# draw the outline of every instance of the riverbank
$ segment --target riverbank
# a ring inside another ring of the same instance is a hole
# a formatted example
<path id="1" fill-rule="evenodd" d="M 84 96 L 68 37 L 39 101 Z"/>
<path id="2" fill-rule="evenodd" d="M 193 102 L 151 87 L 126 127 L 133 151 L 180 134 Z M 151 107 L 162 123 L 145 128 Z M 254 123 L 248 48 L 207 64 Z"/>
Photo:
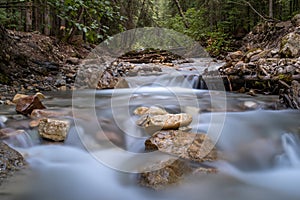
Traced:
<path id="1" fill-rule="evenodd" d="M 224 60 L 225 64 L 216 72 L 203 74 L 211 79 L 217 78 L 221 75 L 227 91 L 243 93 L 254 95 L 259 94 L 280 96 L 280 102 L 287 107 L 299 109 L 299 96 L 296 88 L 300 79 L 300 51 L 298 47 L 300 46 L 300 36 L 299 34 L 300 16 L 296 15 L 291 21 L 281 22 L 266 22 L 258 25 L 243 39 L 240 51 L 229 53 Z M 73 45 L 62 43 L 55 38 L 44 36 L 38 33 L 28 33 L 4 30 L 5 37 L 1 37 L 7 42 L 1 46 L 7 49 L 1 56 L 2 63 L 1 66 L 2 72 L 0 76 L 0 99 L 2 103 L 11 99 L 17 93 L 32 93 L 50 91 L 58 91 L 75 90 L 74 84 L 78 70 L 82 62 L 93 49 L 94 46 L 85 45 L 82 40 L 74 41 Z M 154 51 L 144 52 L 142 51 L 129 54 L 106 68 L 100 79 L 99 83 L 96 83 L 98 89 L 108 89 L 115 88 L 119 81 L 126 77 L 135 75 L 139 71 L 148 71 L 145 73 L 156 73 L 162 71 L 162 67 L 154 64 L 162 64 L 166 67 L 176 67 L 173 62 L 180 58 L 162 51 Z M 148 64 L 154 63 L 152 67 L 143 67 L 137 67 L 134 70 L 136 64 L 141 64 L 146 62 Z M 121 87 L 128 87 L 128 84 L 121 81 Z"/>

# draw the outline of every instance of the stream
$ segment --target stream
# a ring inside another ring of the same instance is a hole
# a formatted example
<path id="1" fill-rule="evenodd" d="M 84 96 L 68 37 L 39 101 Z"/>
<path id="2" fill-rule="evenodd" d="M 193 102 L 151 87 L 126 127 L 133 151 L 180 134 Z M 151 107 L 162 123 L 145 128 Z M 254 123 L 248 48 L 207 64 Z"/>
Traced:
<path id="1" fill-rule="evenodd" d="M 28 119 L 15 114 L 14 107 L 0 106 L 0 115 L 8 118 L 5 126 L 17 129 L 23 129 L 27 132 L 5 140 L 10 145 L 22 153 L 29 165 L 29 169 L 25 170 L 1 187 L 0 193 L 1 199 L 59 200 L 140 199 L 229 199 L 233 200 L 260 199 L 300 199 L 300 192 L 298 188 L 300 181 L 300 146 L 299 111 L 285 110 L 275 110 L 278 96 L 266 96 L 258 95 L 254 97 L 248 95 L 228 93 L 220 91 L 202 90 L 198 78 L 187 76 L 181 80 L 176 76 L 168 76 L 174 78 L 166 78 L 162 76 L 153 81 L 153 77 L 140 77 L 127 80 L 132 88 L 98 91 L 90 90 L 71 92 L 46 93 L 48 98 L 43 102 L 49 109 L 62 111 L 70 114 L 60 118 L 69 120 L 71 125 L 68 137 L 64 144 L 55 144 L 46 142 L 39 138 L 37 130 L 28 128 Z M 207 133 L 213 140 L 226 159 L 207 164 L 217 168 L 220 172 L 216 174 L 200 175 L 193 175 L 185 177 L 180 184 L 169 187 L 161 191 L 156 191 L 142 187 L 137 184 L 137 175 L 142 169 L 167 156 L 161 153 L 145 153 L 144 148 L 144 141 L 150 136 L 134 123 L 139 118 L 133 115 L 134 109 L 140 106 L 155 106 L 164 108 L 171 113 L 185 112 L 193 115 L 192 132 L 197 133 Z"/>

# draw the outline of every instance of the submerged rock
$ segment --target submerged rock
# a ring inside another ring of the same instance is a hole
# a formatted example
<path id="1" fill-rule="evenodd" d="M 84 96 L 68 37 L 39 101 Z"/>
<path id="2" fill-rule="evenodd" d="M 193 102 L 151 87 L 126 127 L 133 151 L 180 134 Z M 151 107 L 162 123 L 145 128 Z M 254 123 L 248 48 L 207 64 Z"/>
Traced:
<path id="1" fill-rule="evenodd" d="M 134 114 L 137 115 L 148 115 L 146 114 L 155 115 L 161 115 L 170 114 L 165 110 L 164 109 L 157 107 L 153 106 L 151 107 L 139 107 L 134 110 Z"/>
<path id="2" fill-rule="evenodd" d="M 44 109 L 37 109 L 33 110 L 30 116 L 33 119 L 47 118 L 52 117 L 58 117 L 68 115 L 68 112 L 61 111 L 57 111 Z"/>
<path id="3" fill-rule="evenodd" d="M 1 140 L 14 136 L 22 134 L 26 133 L 25 132 L 24 130 L 17 130 L 10 128 L 3 128 L 5 129 L 0 129 L 0 140 Z"/>
<path id="4" fill-rule="evenodd" d="M 152 133 L 161 130 L 179 129 L 181 127 L 185 127 L 190 125 L 192 121 L 192 116 L 188 114 L 184 113 L 180 113 L 182 114 L 175 114 L 155 115 L 153 116 L 149 115 L 145 115 L 140 118 L 137 122 L 137 125 L 144 127 L 147 132 Z"/>
<path id="5" fill-rule="evenodd" d="M 142 186 L 149 187 L 156 190 L 162 189 L 170 185 L 175 184 L 180 182 L 184 175 L 190 173 L 191 169 L 186 162 L 182 161 L 182 160 L 171 159 L 166 161 L 162 161 L 158 163 L 154 163 L 153 166 L 149 166 L 145 171 L 145 172 L 140 174 L 139 178 L 139 182 Z M 158 170 L 152 170 L 154 169 L 160 169 Z"/>
<path id="6" fill-rule="evenodd" d="M 4 143 L 0 141 L 0 186 L 4 180 L 10 176 L 14 174 L 13 173 L 21 169 L 25 166 L 25 162 L 23 156 L 18 152 L 14 150 Z"/>
<path id="7" fill-rule="evenodd" d="M 29 96 L 22 98 L 17 101 L 16 110 L 19 113 L 25 115 L 30 115 L 34 109 L 43 109 L 47 108 L 41 102 L 39 97 L 35 95 L 36 96 Z"/>
<path id="8" fill-rule="evenodd" d="M 46 119 L 41 119 L 39 123 L 39 127 L 38 129 L 40 136 L 46 139 L 52 140 L 57 142 L 61 142 L 65 140 L 67 136 L 69 130 L 69 126 L 70 126 L 68 121 L 65 121 L 53 119 L 48 119 L 44 118 Z"/>
<path id="9" fill-rule="evenodd" d="M 179 131 L 172 130 L 168 131 L 160 131 L 156 133 L 150 138 L 145 141 L 146 150 L 151 150 L 149 151 L 158 150 L 165 153 L 175 155 L 181 158 L 198 162 L 213 161 L 217 160 L 218 154 L 216 149 L 213 143 L 209 137 L 205 134 L 200 134 L 190 133 Z"/>

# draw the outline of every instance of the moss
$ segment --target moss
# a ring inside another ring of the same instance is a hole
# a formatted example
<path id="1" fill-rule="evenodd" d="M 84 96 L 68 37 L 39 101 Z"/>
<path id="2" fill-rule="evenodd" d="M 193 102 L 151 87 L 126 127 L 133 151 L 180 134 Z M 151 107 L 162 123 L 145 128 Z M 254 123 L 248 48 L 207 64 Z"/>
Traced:
<path id="1" fill-rule="evenodd" d="M 276 78 L 276 79 L 284 81 L 289 83 L 290 82 L 292 81 L 292 75 L 290 74 L 279 74 Z"/>

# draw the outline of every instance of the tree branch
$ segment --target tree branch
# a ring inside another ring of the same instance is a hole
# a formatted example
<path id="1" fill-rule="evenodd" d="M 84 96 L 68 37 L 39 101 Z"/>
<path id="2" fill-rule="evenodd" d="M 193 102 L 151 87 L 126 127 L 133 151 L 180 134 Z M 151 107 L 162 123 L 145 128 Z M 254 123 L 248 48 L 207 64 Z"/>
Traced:
<path id="1" fill-rule="evenodd" d="M 174 0 L 175 3 L 178 9 L 179 13 L 183 20 L 184 24 L 187 29 L 189 28 L 189 24 L 188 21 L 187 21 L 182 8 L 180 4 L 179 0 Z"/>
<path id="2" fill-rule="evenodd" d="M 251 8 L 251 10 L 252 10 L 261 18 L 265 21 L 268 21 L 268 19 L 261 14 L 253 7 L 251 3 L 245 0 L 242 0 L 243 4 L 238 2 L 230 1 L 227 3 L 232 3 L 240 5 L 245 5 L 245 4 Z"/>

